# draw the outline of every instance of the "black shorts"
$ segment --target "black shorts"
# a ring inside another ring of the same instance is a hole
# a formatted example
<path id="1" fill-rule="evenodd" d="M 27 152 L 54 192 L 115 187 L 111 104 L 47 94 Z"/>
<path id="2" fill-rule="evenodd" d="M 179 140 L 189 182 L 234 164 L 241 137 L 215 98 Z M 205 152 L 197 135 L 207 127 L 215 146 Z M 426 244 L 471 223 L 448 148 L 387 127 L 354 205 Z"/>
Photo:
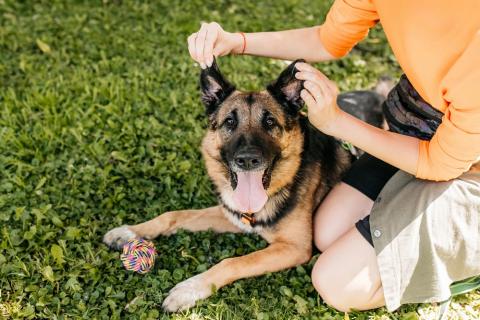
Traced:
<path id="1" fill-rule="evenodd" d="M 374 201 L 375 201 L 382 189 L 388 181 L 399 169 L 389 164 L 366 153 L 354 162 L 342 180 L 345 183 L 353 187 Z M 372 236 L 370 230 L 369 215 L 363 219 L 358 221 L 355 225 L 357 229 L 368 242 L 373 246 Z"/>

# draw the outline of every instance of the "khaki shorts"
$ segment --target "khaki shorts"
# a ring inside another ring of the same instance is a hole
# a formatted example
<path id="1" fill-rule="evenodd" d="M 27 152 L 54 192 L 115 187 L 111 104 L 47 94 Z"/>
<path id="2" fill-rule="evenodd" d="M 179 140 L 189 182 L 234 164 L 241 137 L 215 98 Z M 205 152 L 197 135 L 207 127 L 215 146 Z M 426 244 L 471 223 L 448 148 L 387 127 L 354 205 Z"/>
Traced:
<path id="1" fill-rule="evenodd" d="M 456 179 L 446 182 L 432 182 L 418 179 L 400 170 L 392 177 L 379 194 L 370 215 L 370 229 L 376 253 L 387 308 L 391 311 L 406 303 L 437 302 L 447 300 L 450 296 L 450 283 L 480 274 L 480 172 L 469 172 Z"/>

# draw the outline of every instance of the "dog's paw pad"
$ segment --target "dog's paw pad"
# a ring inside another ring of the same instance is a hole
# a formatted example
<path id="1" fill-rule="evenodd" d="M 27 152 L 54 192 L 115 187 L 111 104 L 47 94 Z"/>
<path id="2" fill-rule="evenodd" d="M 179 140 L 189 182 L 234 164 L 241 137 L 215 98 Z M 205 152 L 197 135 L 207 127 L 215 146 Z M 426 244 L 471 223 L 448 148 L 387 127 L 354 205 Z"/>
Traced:
<path id="1" fill-rule="evenodd" d="M 178 284 L 170 290 L 168 297 L 164 300 L 163 304 L 163 308 L 167 311 L 171 312 L 175 312 L 185 310 L 194 306 L 196 301 L 207 298 L 212 294 L 212 286 L 205 282 L 201 273 L 184 281 Z"/>
<path id="2" fill-rule="evenodd" d="M 105 234 L 102 241 L 110 247 L 116 249 L 121 249 L 125 243 L 129 240 L 137 237 L 136 233 L 132 231 L 128 228 L 129 227 L 125 225 L 113 229 L 109 231 Z"/>

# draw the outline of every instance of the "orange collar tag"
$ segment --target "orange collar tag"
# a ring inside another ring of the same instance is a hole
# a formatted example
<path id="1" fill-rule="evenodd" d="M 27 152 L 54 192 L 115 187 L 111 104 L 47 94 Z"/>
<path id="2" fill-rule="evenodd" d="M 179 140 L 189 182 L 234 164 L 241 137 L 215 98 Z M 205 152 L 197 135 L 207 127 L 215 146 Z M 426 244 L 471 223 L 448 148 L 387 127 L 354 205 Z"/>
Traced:
<path id="1" fill-rule="evenodd" d="M 246 212 L 248 213 L 241 213 L 241 219 L 242 223 L 247 224 L 249 224 L 251 227 L 255 222 L 254 213 L 250 212 Z"/>

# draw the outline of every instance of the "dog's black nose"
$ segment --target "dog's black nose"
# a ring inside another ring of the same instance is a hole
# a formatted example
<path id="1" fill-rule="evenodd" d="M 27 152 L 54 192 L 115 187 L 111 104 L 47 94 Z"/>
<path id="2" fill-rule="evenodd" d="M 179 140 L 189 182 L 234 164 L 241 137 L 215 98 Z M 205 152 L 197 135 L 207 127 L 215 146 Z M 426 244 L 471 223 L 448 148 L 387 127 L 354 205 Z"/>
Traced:
<path id="1" fill-rule="evenodd" d="M 249 150 L 247 151 L 241 152 L 236 155 L 234 159 L 235 164 L 240 168 L 244 170 L 253 170 L 259 168 L 263 163 L 263 159 L 262 154 L 258 151 L 253 150 Z"/>

